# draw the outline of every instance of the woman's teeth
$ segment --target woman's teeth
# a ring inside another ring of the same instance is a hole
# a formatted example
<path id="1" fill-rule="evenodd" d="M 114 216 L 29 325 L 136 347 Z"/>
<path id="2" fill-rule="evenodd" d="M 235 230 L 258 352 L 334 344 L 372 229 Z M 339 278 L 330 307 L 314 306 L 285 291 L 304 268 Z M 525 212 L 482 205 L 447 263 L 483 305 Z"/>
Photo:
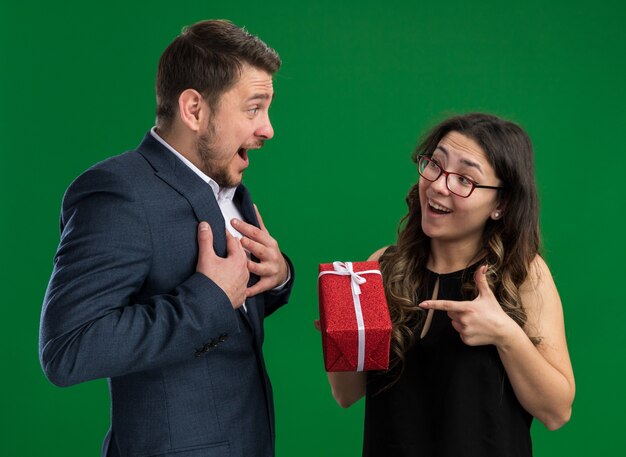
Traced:
<path id="1" fill-rule="evenodd" d="M 434 202 L 429 200 L 428 203 L 430 207 L 438 212 L 447 213 L 449 213 L 453 211 L 449 209 L 438 204 Z"/>

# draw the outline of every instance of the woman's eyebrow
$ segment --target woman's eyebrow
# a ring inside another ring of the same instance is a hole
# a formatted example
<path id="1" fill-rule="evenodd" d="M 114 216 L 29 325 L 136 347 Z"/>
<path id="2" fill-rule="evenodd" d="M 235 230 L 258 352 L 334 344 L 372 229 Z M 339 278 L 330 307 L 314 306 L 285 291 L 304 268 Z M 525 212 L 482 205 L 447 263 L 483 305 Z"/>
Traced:
<path id="1" fill-rule="evenodd" d="M 439 145 L 436 147 L 436 151 L 437 149 L 444 153 L 444 155 L 448 156 L 449 155 L 447 149 L 443 146 Z"/>
<path id="2" fill-rule="evenodd" d="M 478 163 L 465 158 L 461 158 L 460 161 L 462 164 L 470 167 L 475 168 L 482 174 L 484 175 L 484 171 L 483 171 L 481 166 Z M 441 150 L 439 151 L 443 152 L 447 157 L 449 154 L 445 146 L 438 145 L 436 149 Z"/>
<path id="3" fill-rule="evenodd" d="M 476 168 L 480 173 L 484 175 L 484 173 L 480 165 L 480 164 L 477 163 L 467 159 L 464 158 L 460 160 L 462 164 L 463 164 L 470 167 Z"/>

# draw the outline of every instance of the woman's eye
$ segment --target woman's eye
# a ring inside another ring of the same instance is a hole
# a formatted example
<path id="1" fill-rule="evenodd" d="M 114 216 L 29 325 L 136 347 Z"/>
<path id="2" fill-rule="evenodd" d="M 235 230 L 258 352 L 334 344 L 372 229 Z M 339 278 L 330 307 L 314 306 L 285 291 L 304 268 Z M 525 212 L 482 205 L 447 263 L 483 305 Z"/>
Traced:
<path id="1" fill-rule="evenodd" d="M 433 159 L 431 158 L 428 164 L 429 167 L 434 169 L 441 168 L 441 165 L 440 165 L 438 160 L 437 159 Z"/>
<path id="2" fill-rule="evenodd" d="M 473 185 L 473 181 L 470 179 L 464 176 L 460 175 L 456 175 L 456 178 L 459 184 L 466 187 L 470 187 Z"/>

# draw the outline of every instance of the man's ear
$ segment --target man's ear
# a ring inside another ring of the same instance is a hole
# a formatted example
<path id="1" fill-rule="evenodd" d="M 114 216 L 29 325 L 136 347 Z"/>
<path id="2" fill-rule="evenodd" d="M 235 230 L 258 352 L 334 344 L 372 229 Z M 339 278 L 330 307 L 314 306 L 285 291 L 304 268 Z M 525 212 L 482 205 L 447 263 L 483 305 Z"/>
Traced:
<path id="1" fill-rule="evenodd" d="M 192 131 L 197 132 L 206 124 L 208 115 L 208 105 L 200 93 L 193 89 L 185 89 L 180 95 L 178 100 L 179 114 L 181 122 Z"/>

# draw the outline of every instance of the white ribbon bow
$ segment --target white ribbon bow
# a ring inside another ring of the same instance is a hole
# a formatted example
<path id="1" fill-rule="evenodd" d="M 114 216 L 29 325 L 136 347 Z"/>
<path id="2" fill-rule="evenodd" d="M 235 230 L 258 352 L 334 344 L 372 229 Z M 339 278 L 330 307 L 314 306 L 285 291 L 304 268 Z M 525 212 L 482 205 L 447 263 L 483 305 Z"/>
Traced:
<path id="1" fill-rule="evenodd" d="M 361 293 L 360 285 L 364 284 L 367 280 L 360 275 L 367 274 L 376 274 L 381 275 L 380 270 L 369 270 L 358 272 L 354 271 L 352 262 L 342 262 L 336 261 L 332 263 L 334 271 L 324 271 L 320 272 L 318 277 L 329 274 L 351 277 L 351 288 L 358 329 L 358 347 L 357 372 L 363 371 L 364 366 L 365 344 L 365 328 L 360 300 L 359 296 Z"/>

